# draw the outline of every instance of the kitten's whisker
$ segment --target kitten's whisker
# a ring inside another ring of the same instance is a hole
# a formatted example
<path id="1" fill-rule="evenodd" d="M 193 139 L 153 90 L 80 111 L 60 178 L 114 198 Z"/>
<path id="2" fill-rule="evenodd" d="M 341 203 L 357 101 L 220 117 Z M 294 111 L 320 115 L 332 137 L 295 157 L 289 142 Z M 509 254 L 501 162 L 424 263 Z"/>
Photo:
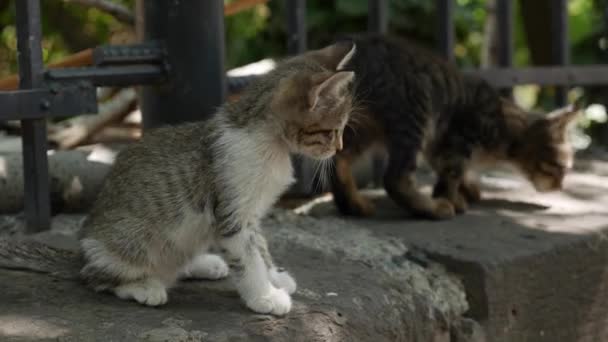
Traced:
<path id="1" fill-rule="evenodd" d="M 310 182 L 309 188 L 313 193 L 320 189 L 319 188 L 319 181 L 320 183 L 319 176 L 322 165 L 322 161 L 317 161 L 313 162 L 315 163 L 313 170 L 313 174 L 311 180 L 311 184 Z"/>

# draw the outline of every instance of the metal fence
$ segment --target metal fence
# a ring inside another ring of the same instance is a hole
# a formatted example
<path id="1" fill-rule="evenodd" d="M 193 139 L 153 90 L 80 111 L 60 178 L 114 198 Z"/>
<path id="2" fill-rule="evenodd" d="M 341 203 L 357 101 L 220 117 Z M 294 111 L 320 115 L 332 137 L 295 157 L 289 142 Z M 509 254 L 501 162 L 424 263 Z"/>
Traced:
<path id="1" fill-rule="evenodd" d="M 224 100 L 227 92 L 240 88 L 249 78 L 226 78 L 224 71 L 224 21 L 222 0 L 188 1 L 144 1 L 144 43 L 130 46 L 102 46 L 94 50 L 94 65 L 90 67 L 45 70 L 42 62 L 40 12 L 40 0 L 15 0 L 20 84 L 18 91 L 0 92 L 0 121 L 21 119 L 24 165 L 25 216 L 29 232 L 48 229 L 50 224 L 49 180 L 47 158 L 46 119 L 55 116 L 67 116 L 95 112 L 97 108 L 95 88 L 99 86 L 143 85 L 140 99 L 145 129 L 163 124 L 199 120 L 212 113 Z M 566 86 L 574 85 L 608 84 L 608 67 L 600 65 L 584 66 L 568 66 L 567 0 L 553 0 L 551 12 L 554 66 L 512 69 L 513 51 L 513 0 L 497 0 L 499 47 L 498 57 L 500 68 L 468 71 L 486 79 L 498 87 L 508 88 L 518 84 L 531 83 L 562 86 L 557 96 L 558 103 L 565 102 Z M 285 1 L 286 9 L 287 51 L 290 55 L 306 51 L 306 0 L 274 0 Z M 438 20 L 437 27 L 438 51 L 448 59 L 453 59 L 454 43 L 454 0 L 436 0 Z M 388 30 L 388 0 L 369 0 L 368 31 L 384 33 Z M 296 159 L 297 174 L 306 185 L 314 175 L 303 161 Z"/>

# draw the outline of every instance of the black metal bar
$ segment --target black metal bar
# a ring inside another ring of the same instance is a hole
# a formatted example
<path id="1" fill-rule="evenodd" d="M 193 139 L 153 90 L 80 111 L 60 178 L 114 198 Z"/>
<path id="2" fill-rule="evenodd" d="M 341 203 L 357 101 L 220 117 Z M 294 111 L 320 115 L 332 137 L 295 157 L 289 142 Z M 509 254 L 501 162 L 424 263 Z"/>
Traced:
<path id="1" fill-rule="evenodd" d="M 513 63 L 514 42 L 513 35 L 513 29 L 514 21 L 513 14 L 514 0 L 497 0 L 496 5 L 497 23 L 498 45 L 498 65 L 502 67 L 511 67 Z M 509 97 L 513 94 L 511 89 L 503 89 L 502 94 Z"/>
<path id="2" fill-rule="evenodd" d="M 599 64 L 601 65 L 556 66 L 522 67 L 516 68 L 464 69 L 463 73 L 480 77 L 485 79 L 494 86 L 500 88 L 506 88 L 523 84 L 554 85 L 608 85 L 608 65 Z M 238 77 L 239 86 L 235 90 L 236 93 L 240 89 L 259 76 L 257 75 Z"/>
<path id="3" fill-rule="evenodd" d="M 46 118 L 74 115 L 79 115 L 85 113 L 93 113 L 97 112 L 97 101 L 95 88 L 90 82 L 82 81 L 82 83 L 77 85 L 59 85 L 51 87 L 51 89 L 33 89 L 5 92 L 0 92 L 0 121 Z"/>
<path id="4" fill-rule="evenodd" d="M 306 51 L 307 47 L 306 11 L 306 0 L 286 0 L 287 39 L 287 48 L 288 54 L 293 55 Z"/>
<path id="5" fill-rule="evenodd" d="M 165 52 L 159 43 L 149 43 L 126 45 L 107 45 L 98 47 L 93 50 L 93 63 L 98 66 L 104 65 L 121 64 L 161 64 L 164 62 Z"/>
<path id="6" fill-rule="evenodd" d="M 454 25 L 453 21 L 454 7 L 453 0 L 436 0 L 437 10 L 437 21 L 438 19 L 437 28 L 437 37 L 438 49 L 441 55 L 445 57 L 448 61 L 453 61 L 454 41 Z"/>
<path id="7" fill-rule="evenodd" d="M 389 16 L 389 5 L 388 0 L 368 0 L 368 31 L 374 33 L 384 34 L 388 32 Z M 383 176 L 386 160 L 380 155 L 376 153 L 372 157 L 372 181 L 375 186 L 381 186 L 383 181 Z"/>
<path id="8" fill-rule="evenodd" d="M 306 10 L 306 0 L 285 0 L 286 20 L 287 44 L 287 51 L 289 55 L 297 55 L 307 50 Z M 314 189 L 309 186 L 313 183 L 314 173 L 314 169 L 311 162 L 298 156 L 294 156 L 292 160 L 295 174 L 298 181 L 290 189 L 290 194 L 304 195 L 308 195 L 312 193 Z"/>
<path id="9" fill-rule="evenodd" d="M 608 65 L 581 65 L 577 66 L 550 66 L 519 68 L 494 69 L 472 70 L 463 70 L 464 73 L 476 75 L 485 79 L 498 88 L 506 88 L 522 84 L 555 85 L 604 85 L 608 84 Z"/>
<path id="10" fill-rule="evenodd" d="M 35 232 L 50 229 L 50 199 L 48 171 L 46 125 L 45 118 L 22 120 L 23 171 L 24 175 L 24 205 L 27 228 L 28 232 Z M 16 6 L 16 16 L 18 57 L 20 81 L 19 89 L 28 89 L 39 88 L 43 86 L 43 67 L 41 43 L 41 20 L 39 0 L 20 0 L 15 2 Z"/>
<path id="11" fill-rule="evenodd" d="M 368 0 L 368 31 L 372 32 L 385 34 L 388 30 L 388 26 L 389 20 L 388 13 L 389 15 L 388 0 Z"/>
<path id="12" fill-rule="evenodd" d="M 97 86 L 124 86 L 142 84 L 158 83 L 165 80 L 167 76 L 163 67 L 158 65 L 150 65 L 142 64 L 140 65 L 101 67 L 86 67 L 78 68 L 50 69 L 46 71 L 46 79 L 54 81 L 68 81 L 87 80 Z"/>
<path id="13" fill-rule="evenodd" d="M 170 66 L 168 84 L 160 86 L 144 86 L 140 100 L 143 116 L 144 129 L 159 126 L 159 125 L 201 120 L 214 113 L 223 102 L 226 95 L 226 86 L 224 64 L 224 20 L 222 0 L 207 0 L 203 1 L 145 1 L 144 40 L 164 41 L 167 54 L 168 65 Z"/>
<path id="14" fill-rule="evenodd" d="M 565 65 L 569 64 L 569 52 L 568 23 L 567 0 L 552 0 L 551 4 L 552 46 L 552 51 L 553 61 L 555 65 Z M 568 87 L 556 87 L 556 96 L 555 101 L 557 106 L 561 106 L 566 104 Z"/>

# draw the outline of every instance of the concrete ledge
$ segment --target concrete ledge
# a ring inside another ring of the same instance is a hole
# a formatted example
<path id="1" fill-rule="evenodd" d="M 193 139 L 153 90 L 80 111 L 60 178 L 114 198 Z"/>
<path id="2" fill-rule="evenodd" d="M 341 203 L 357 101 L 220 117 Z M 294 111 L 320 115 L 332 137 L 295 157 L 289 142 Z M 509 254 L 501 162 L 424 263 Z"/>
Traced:
<path id="1" fill-rule="evenodd" d="M 473 341 L 469 337 L 479 333 L 475 322 L 461 318 L 467 307 L 462 284 L 436 263 L 422 267 L 408 260 L 408 249 L 398 240 L 375 237 L 372 231 L 336 218 L 321 220 L 278 210 L 264 222 L 277 263 L 288 268 L 298 280 L 299 289 L 294 298 L 294 310 L 284 318 L 254 314 L 243 306 L 231 285 L 226 281 L 190 281 L 182 283 L 170 293 L 169 303 L 161 308 L 150 308 L 119 300 L 110 295 L 94 294 L 83 287 L 76 278 L 78 260 L 73 253 L 74 241 L 70 233 L 81 217 L 77 216 L 61 216 L 62 224 L 54 226 L 54 231 L 28 237 L 0 240 L 0 304 L 0 341 L 25 341 L 45 339 L 64 341 L 453 341 Z"/>
<path id="2" fill-rule="evenodd" d="M 109 295 L 94 294 L 82 287 L 75 277 L 78 264 L 73 252 L 75 234 L 82 215 L 60 215 L 55 217 L 53 231 L 27 237 L 20 236 L 20 217 L 0 217 L 0 235 L 13 236 L 0 241 L 0 341 L 56 340 L 63 341 L 430 341 L 438 342 L 489 341 L 608 341 L 608 239 L 608 168 L 594 165 L 594 174 L 579 172 L 568 176 L 564 193 L 539 195 L 523 183 L 503 175 L 487 177 L 485 184 L 486 199 L 466 214 L 449 221 L 434 222 L 411 219 L 380 192 L 370 192 L 380 209 L 376 217 L 362 220 L 338 217 L 332 204 L 321 198 L 306 204 L 297 211 L 276 210 L 263 223 L 277 262 L 294 273 L 299 285 L 293 312 L 283 318 L 255 314 L 245 309 L 228 282 L 184 282 L 171 292 L 169 305 L 153 309 L 121 301 Z"/>
<path id="3" fill-rule="evenodd" d="M 483 326 L 489 341 L 608 341 L 608 220 L 608 170 L 605 163 L 593 162 L 588 165 L 594 173 L 577 172 L 567 176 L 563 193 L 537 194 L 526 183 L 514 178 L 498 175 L 485 178 L 485 200 L 472 208 L 469 213 L 447 222 L 428 222 L 410 219 L 380 192 L 371 190 L 367 195 L 375 199 L 379 212 L 376 218 L 351 222 L 369 226 L 379 238 L 392 238 L 405 242 L 422 265 L 429 261 L 438 262 L 463 281 L 470 309 L 464 314 Z M 335 209 L 329 203 L 320 203 L 308 208 L 308 214 L 320 218 L 335 216 Z"/>

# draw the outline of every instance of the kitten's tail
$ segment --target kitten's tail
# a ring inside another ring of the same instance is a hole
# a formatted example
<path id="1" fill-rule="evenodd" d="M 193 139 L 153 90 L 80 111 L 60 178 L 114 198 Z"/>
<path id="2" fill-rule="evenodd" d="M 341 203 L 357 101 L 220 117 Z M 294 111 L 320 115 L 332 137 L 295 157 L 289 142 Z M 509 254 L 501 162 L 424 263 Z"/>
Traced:
<path id="1" fill-rule="evenodd" d="M 64 249 L 50 246 L 44 243 L 28 238 L 0 238 L 0 269 L 21 270 L 38 273 L 48 274 L 57 278 L 73 280 L 79 278 L 79 270 L 81 266 L 80 254 L 77 251 Z"/>

